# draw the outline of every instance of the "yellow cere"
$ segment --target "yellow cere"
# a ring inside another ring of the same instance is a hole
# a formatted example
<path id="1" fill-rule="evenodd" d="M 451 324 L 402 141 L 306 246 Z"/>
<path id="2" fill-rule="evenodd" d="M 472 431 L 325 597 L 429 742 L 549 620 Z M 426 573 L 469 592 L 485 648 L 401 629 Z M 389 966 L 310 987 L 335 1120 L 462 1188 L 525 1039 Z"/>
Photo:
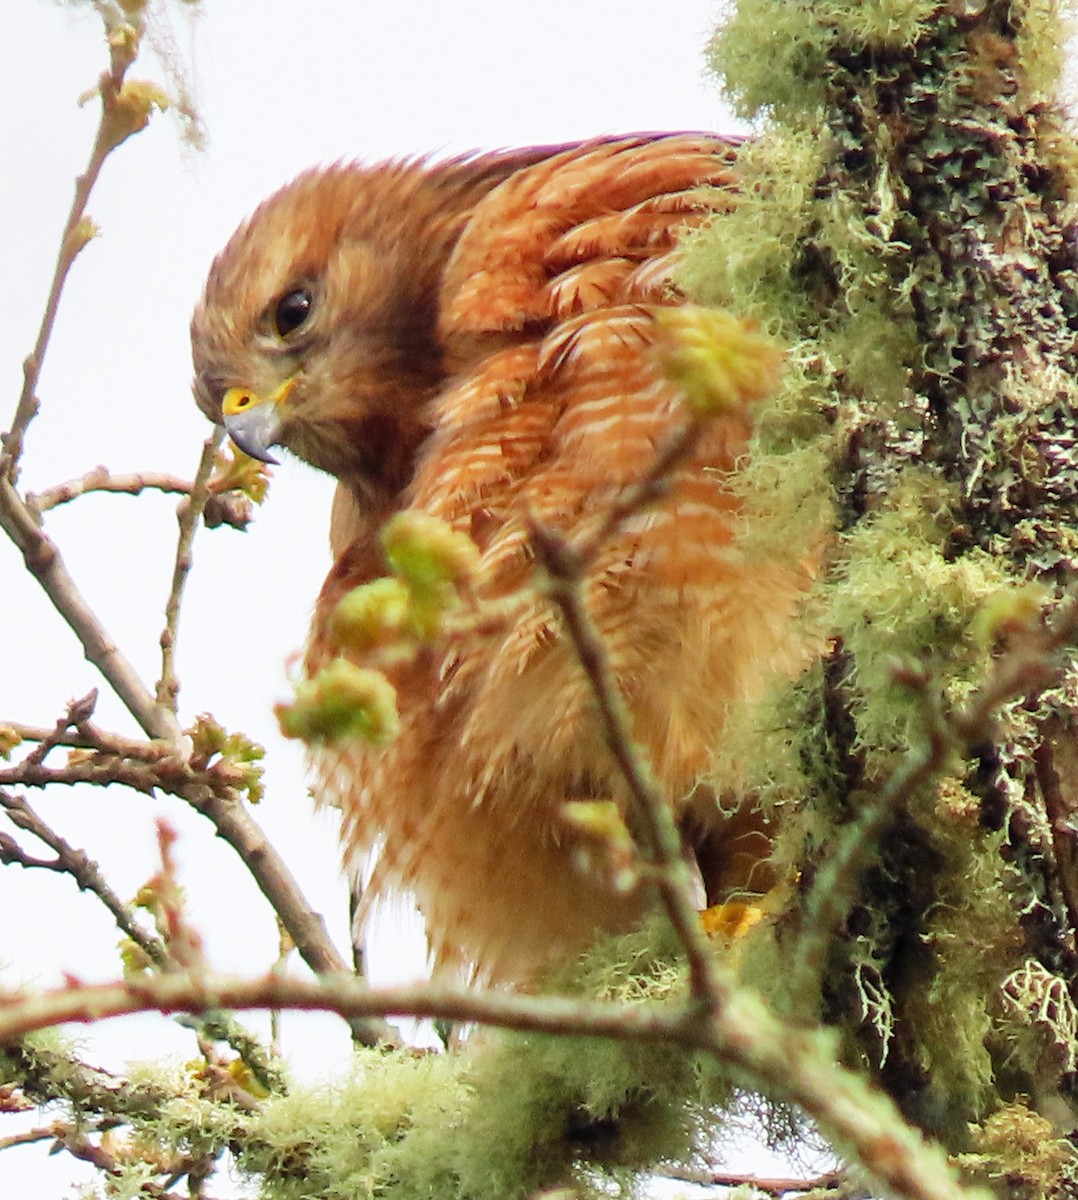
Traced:
<path id="1" fill-rule="evenodd" d="M 250 389 L 242 387 L 231 387 L 225 393 L 222 402 L 222 415 L 226 417 L 235 415 L 266 403 L 281 404 L 286 400 L 296 381 L 296 377 L 292 376 L 284 381 L 275 391 L 263 396 Z"/>
<path id="2" fill-rule="evenodd" d="M 260 399 L 248 390 L 243 388 L 233 387 L 225 393 L 222 403 L 222 412 L 224 416 L 230 416 L 261 403 Z"/>

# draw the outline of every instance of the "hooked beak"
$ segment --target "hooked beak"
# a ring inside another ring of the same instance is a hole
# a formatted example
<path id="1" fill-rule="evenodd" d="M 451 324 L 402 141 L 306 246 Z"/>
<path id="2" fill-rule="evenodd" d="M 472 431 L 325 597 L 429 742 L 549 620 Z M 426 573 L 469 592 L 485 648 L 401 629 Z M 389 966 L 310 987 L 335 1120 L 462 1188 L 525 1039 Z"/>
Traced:
<path id="1" fill-rule="evenodd" d="M 278 441 L 283 424 L 282 406 L 295 381 L 293 376 L 271 394 L 262 396 L 246 388 L 236 387 L 230 388 L 223 397 L 222 406 L 223 423 L 230 438 L 247 455 L 263 462 L 275 464 L 279 461 L 269 453 L 269 449 Z"/>

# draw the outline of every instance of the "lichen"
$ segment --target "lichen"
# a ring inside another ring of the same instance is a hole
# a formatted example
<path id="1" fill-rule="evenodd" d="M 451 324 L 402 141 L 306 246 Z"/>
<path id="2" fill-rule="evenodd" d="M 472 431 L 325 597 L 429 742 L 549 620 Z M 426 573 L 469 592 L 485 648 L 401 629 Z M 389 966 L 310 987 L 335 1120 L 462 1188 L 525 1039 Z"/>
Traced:
<path id="1" fill-rule="evenodd" d="M 1070 683 L 1004 704 L 967 760 L 954 751 L 892 811 L 864 820 L 902 763 L 927 744 L 933 724 L 972 696 L 1008 643 L 987 614 L 1051 604 L 1078 559 L 1073 500 L 1078 491 L 1078 239 L 1078 150 L 1056 107 L 1063 33 L 1058 7 L 1046 0 L 1023 3 L 769 3 L 747 0 L 712 42 L 712 61 L 744 115 L 767 120 L 760 138 L 739 155 L 744 182 L 739 204 L 693 238 L 681 278 L 693 297 L 753 318 L 790 348 L 785 386 L 762 413 L 746 475 L 746 544 L 774 551 L 772 513 L 786 505 L 789 545 L 819 554 L 820 573 L 803 617 L 828 650 L 796 679 L 775 681 L 759 704 L 731 713 L 716 758 L 715 779 L 735 780 L 780 820 L 772 860 L 783 883 L 767 920 L 751 932 L 745 972 L 787 1011 L 837 1025 L 847 1060 L 874 1072 L 911 1117 L 958 1149 L 968 1148 L 970 1121 L 984 1128 L 1032 1085 L 1073 1091 L 1073 1069 L 1057 1054 L 1074 984 L 1069 909 L 1058 893 L 1056 850 L 1035 761 L 1048 746 L 1068 805 L 1078 776 L 1067 753 L 1077 698 Z M 784 994 L 814 976 L 785 970 L 808 938 L 824 936 L 827 947 L 810 995 Z M 829 865 L 859 837 L 852 871 L 837 879 Z M 1046 1009 L 1020 981 L 1036 979 L 1054 1003 Z M 830 906 L 817 903 L 823 884 L 833 889 Z"/>

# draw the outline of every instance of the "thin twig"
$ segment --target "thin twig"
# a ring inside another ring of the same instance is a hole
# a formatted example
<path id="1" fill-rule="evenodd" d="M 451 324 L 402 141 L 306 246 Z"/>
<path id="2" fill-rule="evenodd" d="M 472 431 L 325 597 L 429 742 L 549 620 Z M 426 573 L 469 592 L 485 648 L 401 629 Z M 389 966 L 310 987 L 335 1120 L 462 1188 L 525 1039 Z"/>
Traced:
<path id="1" fill-rule="evenodd" d="M 722 980 L 692 899 L 692 881 L 671 808 L 661 796 L 643 750 L 632 738 L 624 699 L 601 640 L 586 609 L 581 588 L 583 565 L 575 551 L 553 532 L 533 522 L 530 531 L 531 540 L 549 579 L 548 593 L 559 610 L 570 641 L 589 682 L 598 707 L 605 739 L 628 787 L 645 836 L 645 853 L 656 869 L 655 880 L 668 915 L 687 955 L 693 996 L 704 1006 L 719 1004 L 728 985 Z"/>
<path id="2" fill-rule="evenodd" d="M 536 521 L 530 522 L 529 537 L 547 574 L 550 596 L 560 611 L 568 635 L 596 699 L 606 741 L 628 787 L 647 842 L 646 851 L 656 869 L 655 878 L 666 911 L 688 957 L 693 996 L 706 1007 L 720 1002 L 723 986 L 692 900 L 692 881 L 670 805 L 664 802 L 641 747 L 634 742 L 629 728 L 628 711 L 599 634 L 589 616 L 583 599 L 582 582 L 587 569 L 601 549 L 629 518 L 666 493 L 674 470 L 692 454 L 708 424 L 695 416 L 674 430 L 660 447 L 647 471 L 632 485 L 624 489 L 589 536 L 571 543 Z"/>
<path id="3" fill-rule="evenodd" d="M 27 566 L 81 642 L 86 656 L 100 671 L 148 735 L 174 741 L 181 734 L 173 714 L 156 706 L 133 668 L 113 642 L 68 575 L 57 548 L 40 527 L 40 520 L 17 492 L 15 485 L 27 430 L 38 410 L 37 386 L 67 276 L 77 256 L 92 236 L 85 209 L 107 156 L 138 126 L 116 122 L 126 73 L 137 53 L 138 39 L 124 36 L 109 12 L 99 8 L 109 33 L 110 67 L 98 80 L 101 111 L 86 170 L 77 178 L 72 205 L 64 227 L 54 273 L 34 348 L 24 362 L 23 385 L 10 430 L 0 438 L 0 525 L 22 553 Z"/>
<path id="4" fill-rule="evenodd" d="M 102 1145 L 91 1142 L 84 1131 L 74 1126 L 69 1126 L 64 1129 L 58 1130 L 57 1141 L 72 1156 L 91 1165 L 104 1174 L 118 1176 L 122 1175 L 124 1163 Z M 140 1193 L 149 1197 L 163 1197 L 167 1195 L 165 1188 L 148 1180 L 142 1180 L 139 1185 Z"/>
<path id="5" fill-rule="evenodd" d="M 179 532 L 172 580 L 165 608 L 166 622 L 160 638 L 162 657 L 161 675 L 155 690 L 157 703 L 175 713 L 177 709 L 179 682 L 175 672 L 175 649 L 183 591 L 191 568 L 191 553 L 194 536 L 209 496 L 207 484 L 213 470 L 223 431 L 217 430 L 205 443 L 187 502 L 180 505 L 178 514 Z"/>
<path id="6" fill-rule="evenodd" d="M 174 714 L 156 703 L 133 666 L 123 654 L 89 606 L 66 569 L 57 546 L 42 530 L 8 478 L 0 474 L 0 524 L 21 552 L 28 570 L 42 587 L 57 610 L 77 636 L 87 659 L 95 665 L 148 736 L 177 742 L 182 735 Z"/>
<path id="7" fill-rule="evenodd" d="M 55 1123 L 48 1126 L 38 1127 L 15 1134 L 0 1138 L 0 1151 L 15 1147 L 32 1144 L 42 1141 L 55 1141 L 71 1127 Z"/>
<path id="8" fill-rule="evenodd" d="M 192 483 L 171 474 L 151 471 L 123 473 L 111 473 L 106 466 L 100 465 L 80 476 L 37 493 L 27 493 L 25 498 L 27 506 L 34 512 L 40 514 L 85 495 L 93 493 L 110 493 L 136 496 L 147 490 L 154 490 L 169 494 L 188 495 L 192 489 Z"/>
<path id="9" fill-rule="evenodd" d="M 280 919 L 303 959 L 315 974 L 342 972 L 348 968 L 328 935 L 323 917 L 313 910 L 285 862 L 273 848 L 235 790 L 234 766 L 222 759 L 199 771 L 187 761 L 176 756 L 146 762 L 104 754 L 77 758 L 58 768 L 28 758 L 0 769 L 0 785 L 37 787 L 84 784 L 125 786 L 148 796 L 163 791 L 182 799 L 212 822 L 218 835 L 235 850 Z M 394 1045 L 400 1040 L 384 1022 L 373 1022 L 355 1030 L 358 1041 L 366 1045 Z"/>
<path id="10" fill-rule="evenodd" d="M 145 953 L 149 961 L 157 968 L 174 969 L 178 965 L 173 946 L 141 927 L 130 910 L 108 884 L 96 863 L 84 851 L 73 847 L 40 818 L 24 797 L 11 796 L 0 789 L 0 806 L 15 826 L 30 833 L 51 849 L 56 857 L 50 860 L 34 858 L 4 834 L 0 833 L 0 862 L 30 869 L 42 869 L 69 875 L 81 889 L 96 896 L 113 918 L 118 928 Z M 229 1043 L 268 1089 L 284 1091 L 280 1072 L 259 1040 L 225 1013 L 208 1013 L 199 1021 L 199 1029 L 206 1038 Z"/>
<path id="11" fill-rule="evenodd" d="M 52 861 L 33 859 L 17 848 L 0 841 L 0 861 L 49 870 L 70 875 L 81 889 L 95 895 L 109 912 L 122 932 L 140 947 L 155 964 L 162 966 L 168 963 L 170 956 L 162 941 L 141 927 L 129 909 L 108 884 L 96 863 L 82 850 L 74 848 L 47 825 L 23 797 L 13 796 L 0 790 L 0 807 L 6 812 L 13 824 L 31 834 L 51 849 L 56 857 Z"/>
<path id="12" fill-rule="evenodd" d="M 40 408 L 36 391 L 63 290 L 70 269 L 89 236 L 83 233 L 87 204 L 107 157 L 118 144 L 110 127 L 111 105 L 121 90 L 126 72 L 134 58 L 135 47 L 119 42 L 110 42 L 111 58 L 110 70 L 102 75 L 99 85 L 101 111 L 86 169 L 76 180 L 73 200 L 61 237 L 57 261 L 34 348 L 24 362 L 22 388 L 10 430 L 0 437 L 0 474 L 9 485 L 16 481 L 27 429 Z"/>
<path id="13" fill-rule="evenodd" d="M 84 697 L 70 702 L 63 717 L 58 720 L 53 729 L 37 740 L 38 744 L 25 760 L 29 763 L 41 765 L 54 747 L 60 744 L 71 728 L 77 728 L 88 720 L 93 713 L 96 706 L 98 693 L 95 687 Z"/>
<path id="14" fill-rule="evenodd" d="M 588 566 L 610 537 L 614 535 L 628 519 L 664 495 L 669 488 L 672 474 L 693 452 L 707 427 L 707 421 L 693 417 L 674 430 L 660 446 L 647 471 L 636 481 L 622 490 L 618 497 L 608 508 L 599 526 L 586 537 L 573 542 L 573 550 L 582 568 Z"/>
<path id="15" fill-rule="evenodd" d="M 165 741 L 149 741 L 133 739 L 102 730 L 88 722 L 76 730 L 65 730 L 60 736 L 55 736 L 55 731 L 14 721 L 0 721 L 0 727 L 11 732 L 20 741 L 40 743 L 48 740 L 53 747 L 62 747 L 98 750 L 119 757 L 132 759 L 143 762 L 157 762 L 164 758 L 175 757 L 176 747 Z"/>
<path id="16" fill-rule="evenodd" d="M 1044 803 L 1053 850 L 1058 870 L 1057 875 L 1066 910 L 1072 946 L 1078 929 L 1078 849 L 1074 820 L 1078 798 L 1065 793 L 1056 763 L 1057 747 L 1065 746 L 1061 739 L 1066 736 L 1061 728 L 1057 728 L 1055 737 L 1049 736 L 1048 730 L 1043 730 L 1040 742 L 1033 753 L 1035 775 Z"/>
<path id="17" fill-rule="evenodd" d="M 692 1183 L 707 1187 L 746 1188 L 777 1197 L 793 1193 L 836 1191 L 847 1188 L 848 1181 L 844 1171 L 830 1171 L 811 1178 L 783 1177 L 767 1177 L 741 1173 L 705 1170 L 701 1171 L 683 1170 L 673 1166 L 665 1166 L 661 1173 L 663 1178 Z"/>
<path id="18" fill-rule="evenodd" d="M 1007 701 L 1032 694 L 1048 686 L 1058 677 L 1061 667 L 1059 652 L 1078 641 L 1078 591 L 1067 596 L 1046 624 L 1022 628 L 1012 633 L 1004 653 L 994 663 L 988 678 L 964 707 L 949 717 L 948 722 L 956 739 L 967 749 L 990 739 L 992 723 L 997 712 Z"/>

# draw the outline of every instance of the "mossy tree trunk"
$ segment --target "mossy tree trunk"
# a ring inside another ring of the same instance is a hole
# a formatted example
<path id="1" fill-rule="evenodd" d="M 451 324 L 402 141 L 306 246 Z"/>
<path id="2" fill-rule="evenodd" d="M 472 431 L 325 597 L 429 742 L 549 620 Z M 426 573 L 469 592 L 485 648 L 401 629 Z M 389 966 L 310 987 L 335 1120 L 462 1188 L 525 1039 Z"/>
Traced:
<path id="1" fill-rule="evenodd" d="M 847 1058 L 875 1072 L 909 1117 L 957 1151 L 978 1150 L 1019 1175 L 1021 1137 L 1069 1134 L 1078 1115 L 1076 810 L 1078 806 L 1078 672 L 1068 659 L 1051 685 L 1007 704 L 925 785 L 873 815 L 901 757 L 926 736 L 937 693 L 942 714 L 961 703 L 1016 641 L 1031 635 L 1072 580 L 1078 549 L 1078 226 L 1078 153 L 1059 104 L 1062 21 L 1050 0 L 744 1 L 713 45 L 714 66 L 747 115 L 765 118 L 762 137 L 744 149 L 744 201 L 696 244 L 685 273 L 696 296 L 755 316 L 790 347 L 789 386 L 763 421 L 746 503 L 761 512 L 760 539 L 789 533 L 789 510 L 832 488 L 837 536 L 825 552 L 819 619 L 829 647 L 822 667 L 784 691 L 730 753 L 761 765 L 751 782 L 785 817 L 779 850 L 793 884 L 769 950 L 803 962 L 781 1003 L 791 1014 L 840 1026 Z M 1064 1142 L 1053 1142 L 1052 1180 L 1072 1170 Z M 765 948 L 759 978 L 776 978 Z"/>

